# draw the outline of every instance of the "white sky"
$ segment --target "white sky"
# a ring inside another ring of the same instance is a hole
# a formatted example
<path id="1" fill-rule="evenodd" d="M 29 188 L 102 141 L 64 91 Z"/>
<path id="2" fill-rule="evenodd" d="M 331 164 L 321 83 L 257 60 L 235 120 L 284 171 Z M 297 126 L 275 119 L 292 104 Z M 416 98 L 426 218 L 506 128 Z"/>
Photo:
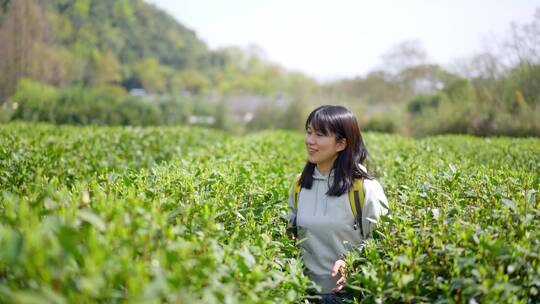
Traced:
<path id="1" fill-rule="evenodd" d="M 535 8 L 540 7 L 540 0 L 430 0 L 331 0 L 152 0 L 146 0 L 162 8 L 192 30 L 213 49 L 226 46 L 244 47 L 254 44 L 263 49 L 268 60 L 279 64 L 290 70 L 299 70 L 321 81 L 363 75 L 381 65 L 380 56 L 393 46 L 405 40 L 414 39 L 419 40 L 433 62 L 446 65 L 457 59 L 469 56 L 484 49 L 487 41 L 501 38 L 508 33 L 511 22 L 528 23 L 532 20 Z"/>

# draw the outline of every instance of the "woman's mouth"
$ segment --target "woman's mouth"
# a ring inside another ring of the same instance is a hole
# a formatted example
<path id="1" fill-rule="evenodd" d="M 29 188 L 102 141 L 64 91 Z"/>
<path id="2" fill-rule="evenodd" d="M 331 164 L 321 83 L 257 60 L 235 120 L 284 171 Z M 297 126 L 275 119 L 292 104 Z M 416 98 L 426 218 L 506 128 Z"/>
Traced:
<path id="1" fill-rule="evenodd" d="M 312 148 L 308 148 L 308 152 L 309 154 L 313 154 L 317 152 L 318 150 Z"/>

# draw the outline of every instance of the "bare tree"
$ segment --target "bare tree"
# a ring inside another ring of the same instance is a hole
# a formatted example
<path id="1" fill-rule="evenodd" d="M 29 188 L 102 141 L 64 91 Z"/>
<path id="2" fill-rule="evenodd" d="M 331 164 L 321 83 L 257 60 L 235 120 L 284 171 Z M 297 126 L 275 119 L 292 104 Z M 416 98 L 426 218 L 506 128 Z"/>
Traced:
<path id="1" fill-rule="evenodd" d="M 426 64 L 428 60 L 428 54 L 422 46 L 420 40 L 407 40 L 395 45 L 380 57 L 384 66 L 384 70 L 394 75 L 397 74 L 405 69 Z"/>
<path id="2" fill-rule="evenodd" d="M 450 67 L 451 71 L 469 79 L 477 78 L 493 80 L 501 76 L 506 72 L 508 68 L 501 58 L 502 56 L 497 55 L 489 50 L 485 50 L 484 52 L 476 54 L 473 56 L 454 60 L 453 64 Z"/>
<path id="3" fill-rule="evenodd" d="M 47 21 L 38 4 L 33 0 L 18 0 L 10 2 L 4 21 L 0 30 L 0 103 L 13 93 L 17 82 L 22 77 L 29 77 L 38 80 L 43 80 L 46 69 L 46 59 L 39 56 L 40 52 L 42 55 L 50 42 L 49 27 Z"/>
<path id="4" fill-rule="evenodd" d="M 535 12 L 533 20 L 529 23 L 520 26 L 514 22 L 511 26 L 511 36 L 509 40 L 505 45 L 510 55 L 514 57 L 514 63 L 517 65 L 524 65 L 531 66 L 536 64 L 540 64 L 540 8 L 537 8 Z"/>

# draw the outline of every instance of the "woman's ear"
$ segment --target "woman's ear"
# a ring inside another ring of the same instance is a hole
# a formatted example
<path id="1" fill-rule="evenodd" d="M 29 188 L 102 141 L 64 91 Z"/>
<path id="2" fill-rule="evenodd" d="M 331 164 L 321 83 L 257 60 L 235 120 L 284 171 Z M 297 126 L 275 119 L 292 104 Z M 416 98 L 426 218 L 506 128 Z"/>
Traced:
<path id="1" fill-rule="evenodd" d="M 343 138 L 336 142 L 337 151 L 340 152 L 344 150 L 347 146 L 346 138 Z"/>

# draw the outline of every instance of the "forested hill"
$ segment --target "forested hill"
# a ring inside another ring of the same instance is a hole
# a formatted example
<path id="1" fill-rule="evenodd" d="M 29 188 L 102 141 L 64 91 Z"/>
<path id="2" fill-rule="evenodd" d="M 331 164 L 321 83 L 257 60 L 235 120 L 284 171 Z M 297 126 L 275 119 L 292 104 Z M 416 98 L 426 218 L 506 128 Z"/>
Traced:
<path id="1" fill-rule="evenodd" d="M 204 42 L 197 38 L 195 32 L 182 25 L 171 16 L 156 7 L 141 0 L 41 0 L 35 1 L 35 5 L 41 5 L 50 24 L 56 40 L 63 45 L 77 51 L 85 49 L 87 54 L 97 51 L 112 51 L 121 63 L 132 64 L 143 58 L 150 57 L 157 58 L 163 64 L 172 66 L 176 68 L 198 67 L 208 55 L 208 50 Z M 11 0 L 1 0 L 2 9 L 6 12 Z"/>
<path id="2" fill-rule="evenodd" d="M 2 25 L 2 38 L 12 42 L 10 34 L 31 42 L 34 54 L 49 62 L 51 66 L 61 66 L 65 73 L 56 73 L 57 80 L 41 79 L 46 82 L 61 85 L 66 83 L 81 82 L 92 85 L 114 82 L 121 82 L 127 87 L 140 85 L 136 76 L 138 70 L 144 70 L 151 74 L 157 65 L 161 71 L 165 68 L 171 74 L 179 70 L 192 69 L 203 72 L 209 69 L 213 55 L 204 42 L 197 38 L 196 33 L 181 24 L 165 12 L 152 5 L 140 0 L 0 0 L 0 21 Z M 17 46 L 15 42 L 11 51 L 18 54 Z M 22 29 L 21 22 L 27 23 L 27 30 Z M 36 46 L 35 41 L 44 42 L 41 46 Z M 34 74 L 26 70 L 25 74 Z"/>

